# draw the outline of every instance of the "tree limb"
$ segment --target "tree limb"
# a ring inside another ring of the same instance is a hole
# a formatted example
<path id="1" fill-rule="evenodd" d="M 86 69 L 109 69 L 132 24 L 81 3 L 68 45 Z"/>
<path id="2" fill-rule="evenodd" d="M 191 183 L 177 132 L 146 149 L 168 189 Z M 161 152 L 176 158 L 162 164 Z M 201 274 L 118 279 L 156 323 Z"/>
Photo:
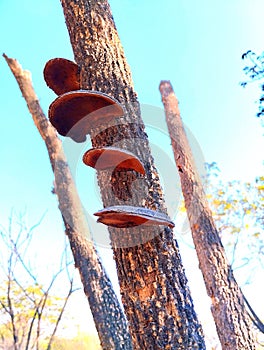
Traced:
<path id="1" fill-rule="evenodd" d="M 168 81 L 162 81 L 159 88 L 164 106 L 166 116 L 166 120 L 173 150 L 176 165 L 178 169 L 180 177 L 182 190 L 191 230 L 199 262 L 199 266 L 202 272 L 208 295 L 211 299 L 212 304 L 211 309 L 220 341 L 222 345 L 223 350 L 246 349 L 255 349 L 255 338 L 252 331 L 251 323 L 243 302 L 243 296 L 239 287 L 233 275 L 233 271 L 228 263 L 222 243 L 214 222 L 193 157 L 192 151 L 187 138 L 181 118 L 177 99 L 174 93 L 171 83 Z"/>
<path id="2" fill-rule="evenodd" d="M 30 73 L 22 69 L 21 65 L 14 59 L 10 58 L 5 54 L 3 55 L 15 78 L 19 86 L 35 124 L 38 129 L 41 136 L 45 142 L 48 152 L 52 168 L 55 176 L 56 192 L 67 235 L 69 239 L 76 266 L 78 268 L 83 285 L 85 293 L 88 299 L 102 347 L 106 349 L 114 347 L 114 344 L 121 349 L 131 349 L 131 339 L 128 332 L 126 320 L 113 289 L 110 281 L 104 269 L 93 244 L 88 238 L 90 235 L 88 226 L 85 218 L 80 200 L 63 151 L 61 142 L 58 137 L 56 132 L 49 122 L 40 106 L 37 96 L 32 85 Z M 109 322 L 115 328 L 115 332 L 109 332 Z M 119 344 L 123 344 L 121 348 Z"/>

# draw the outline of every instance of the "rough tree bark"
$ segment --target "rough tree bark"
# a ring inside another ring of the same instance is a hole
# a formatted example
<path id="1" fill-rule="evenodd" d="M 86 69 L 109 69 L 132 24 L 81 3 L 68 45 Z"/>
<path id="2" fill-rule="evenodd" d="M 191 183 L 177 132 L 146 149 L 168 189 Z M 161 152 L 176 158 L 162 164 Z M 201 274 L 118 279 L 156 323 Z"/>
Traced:
<path id="1" fill-rule="evenodd" d="M 84 216 L 82 206 L 63 151 L 61 142 L 57 135 L 57 133 L 44 114 L 32 85 L 30 72 L 23 70 L 19 63 L 15 60 L 4 55 L 5 58 L 12 72 L 16 79 L 37 128 L 47 147 L 51 164 L 55 177 L 55 189 L 58 199 L 60 208 L 74 258 L 75 264 L 79 271 L 82 282 L 84 287 L 84 291 L 88 299 L 100 340 L 103 349 L 123 349 L 128 350 L 132 349 L 131 338 L 129 334 L 125 317 L 113 289 L 110 281 L 102 265 L 96 250 L 93 244 L 88 238 L 90 237 L 88 225 Z"/>
<path id="2" fill-rule="evenodd" d="M 143 162 L 146 172 L 145 178 L 134 172 L 115 171 L 111 174 L 106 171 L 98 171 L 98 181 L 100 188 L 104 207 L 124 204 L 145 207 L 166 213 L 166 209 L 158 175 L 150 151 L 147 136 L 144 130 L 144 125 L 140 115 L 140 109 L 136 94 L 133 87 L 130 70 L 125 58 L 108 2 L 104 0 L 61 0 L 73 50 L 75 59 L 81 70 L 81 85 L 83 89 L 97 90 L 105 93 L 117 99 L 123 106 L 126 115 L 111 124 L 101 126 L 91 131 L 92 147 L 115 146 L 132 152 Z M 109 228 L 110 236 L 114 253 L 124 308 L 129 322 L 130 332 L 132 336 L 134 349 L 205 349 L 201 327 L 194 310 L 192 301 L 177 244 L 173 237 L 172 230 L 162 226 L 150 227 L 141 226 L 133 228 Z"/>
<path id="3" fill-rule="evenodd" d="M 160 90 L 165 110 L 167 124 L 171 140 L 175 160 L 180 176 L 183 195 L 194 242 L 200 266 L 204 279 L 208 295 L 211 298 L 212 304 L 211 308 L 218 334 L 223 350 L 230 350 L 255 349 L 255 341 L 251 327 L 251 322 L 245 307 L 242 293 L 236 282 L 231 268 L 228 262 L 217 230 L 212 217 L 199 175 L 195 167 L 192 154 L 180 115 L 177 98 L 169 81 L 163 81 L 160 85 Z"/>

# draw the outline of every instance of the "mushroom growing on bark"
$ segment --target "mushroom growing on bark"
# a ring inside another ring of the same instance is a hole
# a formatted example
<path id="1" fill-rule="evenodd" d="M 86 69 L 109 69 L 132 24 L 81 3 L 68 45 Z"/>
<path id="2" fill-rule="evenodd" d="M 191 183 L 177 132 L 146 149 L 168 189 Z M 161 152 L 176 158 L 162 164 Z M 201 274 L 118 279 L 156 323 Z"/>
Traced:
<path id="1" fill-rule="evenodd" d="M 48 61 L 45 66 L 44 71 L 44 78 L 48 87 L 52 89 L 57 95 L 60 95 L 70 91 L 79 90 L 80 88 L 80 75 L 79 68 L 77 64 L 69 60 L 62 58 L 55 58 Z"/>
<path id="2" fill-rule="evenodd" d="M 106 225 L 119 228 L 125 228 L 143 225 L 153 226 L 154 225 L 164 225 L 173 228 L 175 225 L 166 214 L 146 208 L 141 207 L 125 206 L 113 206 L 97 211 L 94 215 L 99 217 L 97 221 Z"/>
<path id="3" fill-rule="evenodd" d="M 120 103 L 112 97 L 100 92 L 87 90 L 78 90 L 65 93 L 54 100 L 49 109 L 49 118 L 51 123 L 61 135 L 70 137 L 77 142 L 83 142 L 86 140 L 86 136 L 92 128 L 94 128 L 102 124 L 106 125 L 114 118 L 123 116 L 124 112 Z"/>
<path id="4" fill-rule="evenodd" d="M 83 157 L 83 162 L 87 165 L 96 169 L 97 170 L 103 170 L 113 168 L 116 170 L 133 170 L 142 174 L 145 175 L 145 170 L 140 160 L 132 153 L 126 150 L 124 150 L 114 147 L 104 147 L 102 148 L 97 148 L 91 149 L 86 152 Z"/>

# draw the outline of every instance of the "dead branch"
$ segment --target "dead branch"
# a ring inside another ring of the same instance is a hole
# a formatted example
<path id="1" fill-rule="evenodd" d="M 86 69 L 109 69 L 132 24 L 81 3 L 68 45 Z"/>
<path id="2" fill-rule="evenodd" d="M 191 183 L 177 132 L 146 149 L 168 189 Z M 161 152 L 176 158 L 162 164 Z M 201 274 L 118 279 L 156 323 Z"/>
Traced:
<path id="1" fill-rule="evenodd" d="M 126 320 L 113 289 L 110 281 L 104 269 L 93 244 L 87 237 L 90 237 L 88 225 L 84 216 L 82 206 L 73 180 L 63 151 L 61 142 L 56 132 L 47 119 L 40 105 L 32 84 L 30 72 L 23 70 L 20 64 L 14 59 L 10 58 L 5 54 L 3 55 L 19 86 L 35 124 L 46 145 L 48 152 L 51 164 L 55 177 L 56 191 L 63 220 L 65 225 L 66 233 L 69 239 L 76 266 L 78 268 L 82 282 L 84 287 L 84 291 L 88 299 L 102 347 L 106 349 L 109 348 L 109 344 L 115 344 L 123 349 L 131 349 L 131 343 L 130 336 L 128 332 Z M 110 332 L 109 323 L 115 328 L 115 332 Z"/>

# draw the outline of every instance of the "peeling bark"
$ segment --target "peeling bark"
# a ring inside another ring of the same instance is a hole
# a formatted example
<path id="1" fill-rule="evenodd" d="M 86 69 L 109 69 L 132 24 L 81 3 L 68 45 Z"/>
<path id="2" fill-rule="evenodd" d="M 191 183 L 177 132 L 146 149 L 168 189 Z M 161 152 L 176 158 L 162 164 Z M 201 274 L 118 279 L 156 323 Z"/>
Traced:
<path id="1" fill-rule="evenodd" d="M 113 289 L 110 281 L 102 265 L 101 261 L 93 244 L 89 239 L 90 235 L 88 226 L 84 216 L 82 206 L 71 174 L 63 151 L 61 142 L 55 130 L 49 122 L 40 106 L 37 96 L 33 88 L 31 78 L 30 72 L 23 70 L 17 61 L 4 55 L 4 56 L 13 74 L 17 81 L 23 96 L 37 128 L 47 147 L 51 164 L 55 177 L 55 189 L 59 203 L 59 208 L 62 214 L 67 236 L 68 236 L 76 267 L 78 268 L 86 296 L 89 302 L 90 307 L 98 333 L 102 347 L 107 350 L 116 349 L 120 349 L 128 350 L 132 349 L 131 340 L 128 330 L 126 320 Z"/>
<path id="2" fill-rule="evenodd" d="M 195 166 L 192 154 L 180 115 L 177 99 L 169 81 L 163 81 L 160 85 L 160 90 L 165 110 L 167 123 L 170 136 L 176 164 L 178 168 L 187 212 L 201 271 L 203 275 L 207 291 L 212 303 L 211 309 L 216 326 L 218 334 L 223 350 L 230 350 L 255 349 L 255 340 L 252 332 L 250 319 L 245 307 L 242 293 L 235 279 L 231 268 L 228 263 L 221 240 L 213 220 L 199 176 Z"/>
<path id="3" fill-rule="evenodd" d="M 123 106 L 125 115 L 111 123 L 102 126 L 91 131 L 92 146 L 98 148 L 109 146 L 118 147 L 134 153 L 142 162 L 147 173 L 144 177 L 135 172 L 131 173 L 120 171 L 109 172 L 105 171 L 98 171 L 97 175 L 104 207 L 115 205 L 130 205 L 148 208 L 166 213 L 166 208 L 158 175 L 150 151 L 148 140 L 140 114 L 140 107 L 134 90 L 129 66 L 126 61 L 123 49 L 121 45 L 108 2 L 104 0 L 61 0 L 73 50 L 75 59 L 81 70 L 81 88 L 86 89 L 101 91 L 117 99 Z M 202 331 L 194 310 L 177 243 L 173 238 L 172 230 L 163 226 L 157 226 L 153 228 L 139 227 L 119 229 L 109 228 L 110 236 L 115 258 L 123 303 L 126 315 L 128 319 L 134 349 L 205 349 Z M 128 183 L 134 183 L 129 188 Z"/>

